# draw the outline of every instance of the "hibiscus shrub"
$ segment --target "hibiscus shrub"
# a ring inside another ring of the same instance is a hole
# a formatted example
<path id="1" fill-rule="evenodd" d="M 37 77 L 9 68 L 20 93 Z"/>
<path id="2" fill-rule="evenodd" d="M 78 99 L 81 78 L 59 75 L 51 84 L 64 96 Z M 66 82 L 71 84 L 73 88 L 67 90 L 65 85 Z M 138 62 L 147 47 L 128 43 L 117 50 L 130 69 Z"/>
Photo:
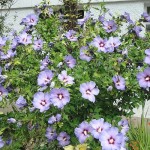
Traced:
<path id="1" fill-rule="evenodd" d="M 134 108 L 144 103 L 145 99 L 149 99 L 150 75 L 150 46 L 149 39 L 150 35 L 147 33 L 142 37 L 141 31 L 143 30 L 142 20 L 150 21 L 148 14 L 143 13 L 140 20 L 133 22 L 128 13 L 118 16 L 113 16 L 107 9 L 102 6 L 100 10 L 99 18 L 97 20 L 92 18 L 92 14 L 88 11 L 84 18 L 78 21 L 76 31 L 73 30 L 65 31 L 62 25 L 64 20 L 62 15 L 53 14 L 53 9 L 46 4 L 36 6 L 36 14 L 31 14 L 21 20 L 21 24 L 25 27 L 20 33 L 12 32 L 11 37 L 0 37 L 0 106 L 8 110 L 5 114 L 1 110 L 0 139 L 0 147 L 7 149 L 59 149 L 70 144 L 75 146 L 80 143 L 86 143 L 94 150 L 98 148 L 117 150 L 126 149 L 127 143 L 126 133 L 128 130 L 128 124 L 126 120 L 122 120 L 117 124 L 122 116 L 131 116 Z M 109 14 L 109 20 L 104 16 Z"/>

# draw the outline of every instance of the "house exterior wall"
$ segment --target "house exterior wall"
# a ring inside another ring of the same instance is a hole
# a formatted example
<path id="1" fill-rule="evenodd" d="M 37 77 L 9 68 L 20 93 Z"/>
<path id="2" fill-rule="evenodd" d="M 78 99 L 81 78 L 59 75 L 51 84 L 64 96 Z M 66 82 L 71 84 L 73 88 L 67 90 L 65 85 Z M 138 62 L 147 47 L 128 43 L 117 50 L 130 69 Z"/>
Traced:
<path id="1" fill-rule="evenodd" d="M 101 2 L 106 2 L 106 7 L 110 9 L 113 14 L 122 14 L 125 12 L 131 13 L 130 14 L 132 19 L 134 20 L 138 19 L 145 10 L 145 6 L 150 6 L 150 0 L 92 0 L 91 2 L 91 6 L 96 7 L 98 7 L 98 3 Z M 20 23 L 22 18 L 23 18 L 28 14 L 33 13 L 34 11 L 33 9 L 35 5 L 40 3 L 43 0 L 17 0 L 17 1 L 13 7 L 11 8 L 10 13 L 6 21 L 7 26 L 8 25 L 10 24 L 10 27 L 17 30 L 18 31 L 20 31 L 22 28 L 23 27 L 18 24 Z M 146 102 L 145 112 L 147 112 L 147 116 L 146 117 L 150 118 L 150 112 L 149 106 L 150 108 L 150 102 Z M 138 109 L 134 109 L 135 113 L 134 117 L 140 117 L 141 115 L 142 109 L 141 107 Z M 51 0 L 51 4 L 54 5 L 62 5 L 62 2 L 59 0 Z M 92 8 L 91 11 L 94 15 L 94 19 L 98 17 L 98 11 Z M 88 0 L 81 0 L 81 4 L 84 4 L 88 2 Z M 14 19 L 15 14 L 17 16 L 15 20 Z M 4 12 L 7 10 L 3 10 Z M 148 110 L 149 108 L 149 111 L 146 110 Z"/>

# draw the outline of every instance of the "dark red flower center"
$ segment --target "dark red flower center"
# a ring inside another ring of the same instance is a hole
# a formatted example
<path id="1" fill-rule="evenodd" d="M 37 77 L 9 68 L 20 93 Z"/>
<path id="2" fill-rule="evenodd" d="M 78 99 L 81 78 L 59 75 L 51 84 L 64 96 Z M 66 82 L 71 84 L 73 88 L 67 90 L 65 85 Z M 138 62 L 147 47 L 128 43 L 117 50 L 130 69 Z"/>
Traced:
<path id="1" fill-rule="evenodd" d="M 99 129 L 98 127 L 96 131 L 99 133 L 101 133 L 103 129 L 104 128 L 99 127 Z"/>
<path id="2" fill-rule="evenodd" d="M 112 28 L 112 26 L 109 25 L 108 28 L 110 31 Z"/>
<path id="3" fill-rule="evenodd" d="M 108 140 L 109 144 L 114 144 L 115 143 L 115 139 L 112 137 L 111 136 Z"/>
<path id="4" fill-rule="evenodd" d="M 63 141 L 67 141 L 67 138 L 65 137 L 63 137 Z"/>
<path id="5" fill-rule="evenodd" d="M 43 106 L 45 106 L 47 104 L 46 100 L 41 100 L 41 103 L 39 103 Z"/>
<path id="6" fill-rule="evenodd" d="M 91 94 L 91 90 L 89 88 L 87 91 L 86 89 L 86 94 L 90 95 Z"/>
<path id="7" fill-rule="evenodd" d="M 102 42 L 100 42 L 99 45 L 100 47 L 104 47 L 106 45 Z"/>
<path id="8" fill-rule="evenodd" d="M 84 129 L 82 133 L 86 136 L 88 134 L 88 130 L 86 129 Z"/>
<path id="9" fill-rule="evenodd" d="M 59 101 L 60 99 L 61 101 L 64 97 L 62 93 L 60 94 L 58 94 Z"/>
<path id="10" fill-rule="evenodd" d="M 23 38 L 22 40 L 23 42 L 27 42 L 27 38 Z"/>
<path id="11" fill-rule="evenodd" d="M 49 82 L 50 80 L 50 78 L 48 76 L 46 79 L 45 77 L 45 82 Z"/>
<path id="12" fill-rule="evenodd" d="M 150 82 L 150 76 L 146 76 L 145 79 L 145 81 Z"/>
<path id="13" fill-rule="evenodd" d="M 31 20 L 30 18 L 30 22 L 33 23 L 34 21 L 33 17 Z"/>

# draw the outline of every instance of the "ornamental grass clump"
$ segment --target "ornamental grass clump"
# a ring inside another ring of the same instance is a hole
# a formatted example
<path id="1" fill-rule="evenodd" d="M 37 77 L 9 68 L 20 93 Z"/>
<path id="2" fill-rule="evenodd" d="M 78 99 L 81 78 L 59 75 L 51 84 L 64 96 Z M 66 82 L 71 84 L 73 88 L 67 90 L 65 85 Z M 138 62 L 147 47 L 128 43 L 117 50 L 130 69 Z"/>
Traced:
<path id="1" fill-rule="evenodd" d="M 21 25 L 25 28 L 19 33 L 13 32 L 13 37 L 0 37 L 0 104 L 1 108 L 7 109 L 7 113 L 0 112 L 0 117 L 1 121 L 0 128 L 0 146 L 7 150 L 22 149 L 44 149 L 57 150 L 69 145 L 75 146 L 81 144 L 86 145 L 92 150 L 100 149 L 111 150 L 126 150 L 129 141 L 126 134 L 129 128 L 126 121 L 120 121 L 122 116 L 131 116 L 134 108 L 144 103 L 145 99 L 149 99 L 150 77 L 149 54 L 150 42 L 149 44 L 150 36 L 147 32 L 142 38 L 141 29 L 144 31 L 142 21 L 146 19 L 149 21 L 147 14 L 142 14 L 141 18 L 137 21 L 133 21 L 128 13 L 116 16 L 111 14 L 103 5 L 101 5 L 98 18 L 93 20 L 92 13 L 88 11 L 84 18 L 76 22 L 76 28 L 66 31 L 64 25 L 64 20 L 60 14 L 55 13 L 49 5 L 44 3 L 40 5 L 36 6 L 36 14 L 31 14 L 21 20 Z M 122 28 L 125 22 L 126 29 Z M 109 20 L 104 16 L 109 15 Z"/>

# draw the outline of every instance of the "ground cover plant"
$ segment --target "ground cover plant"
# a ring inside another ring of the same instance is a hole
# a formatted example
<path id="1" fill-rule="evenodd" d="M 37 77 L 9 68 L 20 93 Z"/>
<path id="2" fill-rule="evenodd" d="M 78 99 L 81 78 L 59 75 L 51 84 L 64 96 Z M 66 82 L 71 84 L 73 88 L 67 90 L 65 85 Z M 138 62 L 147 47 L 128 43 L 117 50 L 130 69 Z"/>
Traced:
<path id="1" fill-rule="evenodd" d="M 0 126 L 0 148 L 12 150 L 17 149 L 62 149 L 66 146 L 71 145 L 75 146 L 79 144 L 87 143 L 91 150 L 101 149 L 106 150 L 127 150 L 128 140 L 126 133 L 129 129 L 127 120 L 121 120 L 121 116 L 131 116 L 134 108 L 144 103 L 144 101 L 149 99 L 150 77 L 150 45 L 149 41 L 150 36 L 147 32 L 143 37 L 141 33 L 143 26 L 142 21 L 146 20 L 150 21 L 148 14 L 143 13 L 138 21 L 133 21 L 127 12 L 119 16 L 113 15 L 102 5 L 100 5 L 99 14 L 99 18 L 93 19 L 91 12 L 87 11 L 84 18 L 77 22 L 76 28 L 66 31 L 64 27 L 64 22 L 63 15 L 54 13 L 52 8 L 46 3 L 36 6 L 36 14 L 30 14 L 23 18 L 20 24 L 24 26 L 24 30 L 19 33 L 12 31 L 10 37 L 0 37 L 0 105 L 3 108 L 11 107 L 12 111 L 6 113 L 0 112 L 1 123 Z M 105 19 L 108 14 L 110 19 Z M 122 28 L 126 24 L 126 29 Z"/>

